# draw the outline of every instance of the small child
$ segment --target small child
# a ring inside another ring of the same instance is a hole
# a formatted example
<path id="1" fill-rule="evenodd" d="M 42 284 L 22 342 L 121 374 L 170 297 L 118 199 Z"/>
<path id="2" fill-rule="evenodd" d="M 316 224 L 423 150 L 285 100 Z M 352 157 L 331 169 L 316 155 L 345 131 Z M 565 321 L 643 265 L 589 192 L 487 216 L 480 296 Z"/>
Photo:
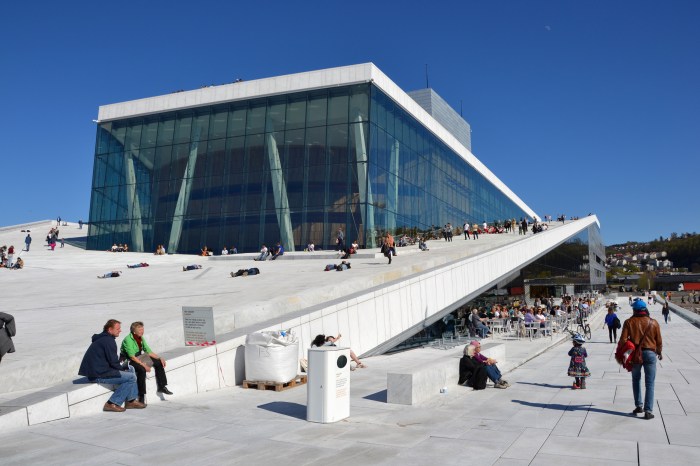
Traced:
<path id="1" fill-rule="evenodd" d="M 591 374 L 585 363 L 587 355 L 586 349 L 582 346 L 585 342 L 584 337 L 580 334 L 576 333 L 572 338 L 573 342 L 573 348 L 567 353 L 571 358 L 568 370 L 568 375 L 575 378 L 572 389 L 586 389 L 585 378 L 590 376 Z"/>

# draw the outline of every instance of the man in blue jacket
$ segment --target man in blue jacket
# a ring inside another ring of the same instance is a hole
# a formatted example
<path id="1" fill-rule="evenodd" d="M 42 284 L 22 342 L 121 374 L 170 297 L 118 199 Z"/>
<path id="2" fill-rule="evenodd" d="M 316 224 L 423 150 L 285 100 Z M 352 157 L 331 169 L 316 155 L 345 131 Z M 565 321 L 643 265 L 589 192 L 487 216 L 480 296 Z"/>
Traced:
<path id="1" fill-rule="evenodd" d="M 138 400 L 138 392 L 136 376 L 133 369 L 123 370 L 119 362 L 117 351 L 116 339 L 121 332 L 121 322 L 110 318 L 104 326 L 102 333 L 93 335 L 91 344 L 85 354 L 80 366 L 79 375 L 86 376 L 90 382 L 104 384 L 119 385 L 105 405 L 102 411 L 117 412 L 122 412 L 126 409 L 142 409 L 147 406 Z"/>

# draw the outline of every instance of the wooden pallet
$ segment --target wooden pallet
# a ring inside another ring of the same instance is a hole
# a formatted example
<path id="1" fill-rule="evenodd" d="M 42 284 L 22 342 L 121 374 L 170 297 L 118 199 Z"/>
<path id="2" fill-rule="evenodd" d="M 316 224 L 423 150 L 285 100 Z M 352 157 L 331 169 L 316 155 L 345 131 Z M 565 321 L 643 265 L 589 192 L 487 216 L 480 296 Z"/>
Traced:
<path id="1" fill-rule="evenodd" d="M 256 388 L 259 390 L 267 390 L 282 391 L 287 389 L 292 388 L 298 385 L 302 385 L 307 383 L 307 375 L 300 375 L 288 382 L 283 383 L 267 381 L 258 381 L 244 380 L 242 384 L 243 388 Z"/>

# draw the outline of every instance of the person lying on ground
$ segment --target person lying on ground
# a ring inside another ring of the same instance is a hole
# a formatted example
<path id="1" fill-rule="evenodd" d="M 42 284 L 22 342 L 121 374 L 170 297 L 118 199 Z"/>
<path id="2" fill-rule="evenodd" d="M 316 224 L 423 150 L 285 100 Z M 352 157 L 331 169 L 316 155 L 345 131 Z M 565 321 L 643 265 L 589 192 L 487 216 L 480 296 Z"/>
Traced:
<path id="1" fill-rule="evenodd" d="M 337 346 L 336 343 L 343 335 L 339 334 L 335 337 L 331 336 L 326 336 L 322 334 L 318 334 L 314 339 L 310 347 L 335 346 Z M 354 352 L 350 348 L 350 356 L 352 360 L 356 363 L 356 368 L 366 368 L 367 366 L 361 362 Z M 352 371 L 355 369 L 351 367 Z"/>
<path id="2" fill-rule="evenodd" d="M 350 263 L 346 261 L 342 261 L 341 263 L 337 265 L 333 264 L 327 264 L 324 269 L 324 271 L 329 271 L 334 270 L 339 271 L 343 271 L 351 268 L 351 267 Z"/>
<path id="3" fill-rule="evenodd" d="M 105 278 L 120 277 L 122 273 L 121 271 L 112 271 L 102 275 L 98 275 L 97 278 Z"/>
<path id="4" fill-rule="evenodd" d="M 232 272 L 230 273 L 231 277 L 234 277 L 254 275 L 260 274 L 260 270 L 257 268 L 251 268 L 249 269 L 239 269 L 236 273 Z"/>
<path id="5" fill-rule="evenodd" d="M 202 269 L 202 265 L 196 264 L 191 264 L 193 265 L 183 266 L 183 271 L 188 271 L 193 270 Z"/>
<path id="6" fill-rule="evenodd" d="M 128 268 L 136 268 L 147 267 L 150 265 L 147 263 L 143 262 L 141 263 L 134 264 L 130 265 L 127 265 Z"/>

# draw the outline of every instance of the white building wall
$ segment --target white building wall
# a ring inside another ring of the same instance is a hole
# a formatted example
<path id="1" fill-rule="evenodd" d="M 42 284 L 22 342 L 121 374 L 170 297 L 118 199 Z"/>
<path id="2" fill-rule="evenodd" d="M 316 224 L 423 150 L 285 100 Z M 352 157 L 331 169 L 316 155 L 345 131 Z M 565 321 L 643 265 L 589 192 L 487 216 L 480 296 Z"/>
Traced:
<path id="1" fill-rule="evenodd" d="M 457 306 L 476 297 L 505 277 L 535 260 L 597 221 L 595 215 L 541 234 L 534 235 L 522 241 L 448 264 L 406 279 L 357 294 L 348 299 L 343 299 L 306 315 L 282 320 L 262 330 L 292 329 L 300 338 L 300 358 L 304 356 L 316 334 L 335 335 L 339 333 L 343 335 L 342 345 L 349 346 L 358 354 L 373 354 L 381 349 L 392 347 L 419 330 L 426 320 L 432 321 L 451 311 Z"/>

